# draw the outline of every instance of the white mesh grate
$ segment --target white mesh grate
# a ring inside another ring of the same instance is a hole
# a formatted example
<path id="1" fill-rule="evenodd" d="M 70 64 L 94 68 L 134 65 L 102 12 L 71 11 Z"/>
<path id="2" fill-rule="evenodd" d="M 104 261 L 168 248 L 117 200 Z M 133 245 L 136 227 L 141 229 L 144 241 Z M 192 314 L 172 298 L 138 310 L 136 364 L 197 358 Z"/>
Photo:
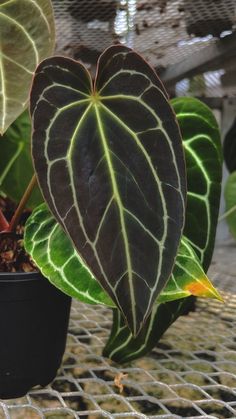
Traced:
<path id="1" fill-rule="evenodd" d="M 193 54 L 216 42 L 216 37 L 224 36 L 231 33 L 236 27 L 236 0 L 230 0 L 90 0 L 53 0 L 57 29 L 57 52 L 65 54 L 81 60 L 87 63 L 94 64 L 102 51 L 113 43 L 122 42 L 138 51 L 155 67 L 162 69 L 188 58 Z M 204 96 L 213 96 L 236 95 L 236 89 L 231 88 L 226 91 L 221 85 L 219 78 L 214 73 L 210 75 L 212 81 L 211 86 L 204 92 Z"/>
<path id="2" fill-rule="evenodd" d="M 217 419 L 236 418 L 236 300 L 235 271 L 236 266 L 235 255 L 236 249 L 235 244 L 219 248 L 215 253 L 210 275 L 220 287 L 229 291 L 225 295 L 225 305 L 213 301 L 199 300 L 195 312 L 181 318 L 170 328 L 150 355 L 121 366 L 101 357 L 101 352 L 108 335 L 111 318 L 109 310 L 82 304 L 75 301 L 72 309 L 67 348 L 62 368 L 53 383 L 45 389 L 36 388 L 23 398 L 0 402 L 0 418 L 23 419 L 49 418 L 58 419 L 85 418 L 91 419 L 110 418 L 129 418 L 184 419 L 199 418 Z M 114 378 L 120 372 L 128 374 L 123 380 L 124 390 L 122 395 L 114 384 Z"/>

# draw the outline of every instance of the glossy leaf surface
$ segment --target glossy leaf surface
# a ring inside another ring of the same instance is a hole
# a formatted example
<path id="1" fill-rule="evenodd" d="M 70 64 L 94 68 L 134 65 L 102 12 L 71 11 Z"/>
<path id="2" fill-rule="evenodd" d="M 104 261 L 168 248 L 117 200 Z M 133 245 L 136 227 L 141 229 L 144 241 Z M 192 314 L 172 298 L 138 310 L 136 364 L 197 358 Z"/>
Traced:
<path id="1" fill-rule="evenodd" d="M 152 349 L 169 326 L 179 315 L 180 311 L 187 307 L 188 301 L 185 297 L 191 295 L 202 297 L 214 298 L 222 301 L 222 298 L 206 276 L 195 253 L 185 238 L 183 237 L 172 276 L 165 289 L 160 295 L 155 305 L 149 318 L 140 333 L 137 337 L 133 337 L 117 309 L 113 311 L 113 326 L 110 337 L 103 352 L 105 356 L 109 357 L 114 361 L 123 363 L 137 358 L 144 355 Z M 174 300 L 181 299 L 178 301 L 170 301 L 172 295 Z"/>
<path id="2" fill-rule="evenodd" d="M 2 191 L 15 202 L 19 202 L 23 195 L 34 173 L 32 162 L 30 145 L 31 131 L 31 123 L 28 111 L 26 111 L 17 118 L 15 122 L 11 125 L 3 136 L 0 146 L 0 152 L 1 156 L 0 161 L 0 190 Z M 37 187 L 35 187 L 31 197 L 26 206 L 33 207 L 42 203 L 42 196 Z"/>
<path id="3" fill-rule="evenodd" d="M 235 171 L 229 175 L 226 182 L 225 187 L 224 193 L 226 206 L 226 213 L 230 214 L 226 217 L 227 224 L 228 222 L 229 229 L 234 238 L 236 239 L 236 171 Z"/>
<path id="4" fill-rule="evenodd" d="M 71 241 L 52 215 L 44 203 L 34 210 L 33 214 L 27 220 L 24 237 L 24 245 L 27 251 L 31 256 L 40 270 L 49 281 L 58 288 L 70 296 L 78 299 L 86 303 L 93 304 L 103 304 L 114 307 L 114 304 L 92 275 L 88 268 L 84 266 L 78 254 L 74 248 Z"/>
<path id="5" fill-rule="evenodd" d="M 213 113 L 205 104 L 194 98 L 178 98 L 171 101 L 175 111 L 182 135 L 186 161 L 187 173 L 187 183 L 188 187 L 187 196 L 187 204 L 184 234 L 190 241 L 202 264 L 204 270 L 207 271 L 211 260 L 214 246 L 216 228 L 218 219 L 221 188 L 222 168 L 222 154 L 219 128 Z"/>
<path id="6" fill-rule="evenodd" d="M 40 61 L 52 53 L 54 44 L 54 26 L 52 8 L 50 0 L 0 0 L 0 89 L 1 93 L 0 98 L 0 135 L 4 133 L 11 124 L 23 111 L 27 105 L 33 74 Z"/>
<path id="7" fill-rule="evenodd" d="M 38 179 L 45 198 L 56 218 L 70 236 L 77 250 L 94 275 L 124 314 L 131 330 L 136 334 L 149 314 L 153 303 L 165 285 L 171 272 L 182 232 L 185 206 L 185 169 L 182 146 L 178 126 L 162 85 L 154 72 L 138 54 L 123 46 L 113 46 L 106 50 L 100 58 L 94 87 L 87 71 L 81 64 L 69 59 L 58 57 L 45 60 L 37 69 L 31 96 L 31 110 L 34 128 L 33 141 L 33 156 Z"/>

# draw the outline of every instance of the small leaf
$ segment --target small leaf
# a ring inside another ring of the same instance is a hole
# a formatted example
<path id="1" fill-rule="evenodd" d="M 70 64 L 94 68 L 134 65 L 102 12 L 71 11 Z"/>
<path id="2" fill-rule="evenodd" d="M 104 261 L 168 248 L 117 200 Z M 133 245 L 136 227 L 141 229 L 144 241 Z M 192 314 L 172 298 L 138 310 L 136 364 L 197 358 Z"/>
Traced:
<path id="1" fill-rule="evenodd" d="M 62 291 L 69 295 L 89 304 L 102 304 L 115 307 L 109 297 L 92 275 L 88 268 L 84 266 L 78 254 L 75 250 L 70 240 L 55 219 L 48 210 L 46 205 L 43 204 L 36 208 L 27 221 L 25 229 L 24 242 L 25 248 L 41 271 L 50 282 Z"/>
<path id="2" fill-rule="evenodd" d="M 33 124 L 33 156 L 39 183 L 46 201 L 58 221 L 70 236 L 78 252 L 96 278 L 122 312 L 134 334 L 138 332 L 149 315 L 152 305 L 169 278 L 180 241 L 184 219 L 186 186 L 184 157 L 178 126 L 162 85 L 154 72 L 138 54 L 123 46 L 114 46 L 107 49 L 99 59 L 96 79 L 93 86 L 87 70 L 79 63 L 62 57 L 54 57 L 41 63 L 36 72 L 31 95 L 31 109 Z"/>
<path id="3" fill-rule="evenodd" d="M 52 54 L 54 43 L 54 25 L 52 8 L 50 0 L 2 0 L 0 3 L 0 89 L 1 93 L 0 100 L 0 135 L 3 134 L 12 123 L 23 111 L 27 105 L 33 74 L 36 67 L 42 59 Z"/>
<path id="4" fill-rule="evenodd" d="M 222 168 L 222 153 L 219 128 L 217 122 L 211 109 L 197 99 L 184 97 L 173 99 L 171 102 L 176 113 L 182 136 L 186 161 L 188 190 L 185 228 L 183 233 L 190 241 L 201 262 L 205 272 L 208 270 L 211 260 L 214 247 L 215 235 L 218 218 L 221 190 Z"/>
<path id="5" fill-rule="evenodd" d="M 33 175 L 34 171 L 32 163 L 30 144 L 31 132 L 31 123 L 28 111 L 26 111 L 17 118 L 15 122 L 11 125 L 3 136 L 0 146 L 1 150 L 0 169 L 0 190 L 15 202 L 19 202 L 23 195 Z M 43 199 L 38 187 L 35 187 L 31 197 L 27 203 L 27 206 L 32 208 L 40 204 Z"/>
<path id="6" fill-rule="evenodd" d="M 188 241 L 185 237 L 182 237 L 180 246 L 179 248 L 175 265 L 173 272 L 166 286 L 159 296 L 157 301 L 160 303 L 174 300 L 190 296 L 191 295 L 198 297 L 206 297 L 220 300 L 222 303 L 223 299 L 209 280 L 203 270 L 199 260 Z"/>
<path id="7" fill-rule="evenodd" d="M 227 223 L 229 227 L 229 229 L 233 237 L 236 239 L 236 171 L 235 171 L 229 175 L 226 182 L 225 187 L 224 193 L 226 206 L 226 214 L 229 214 L 226 218 Z"/>

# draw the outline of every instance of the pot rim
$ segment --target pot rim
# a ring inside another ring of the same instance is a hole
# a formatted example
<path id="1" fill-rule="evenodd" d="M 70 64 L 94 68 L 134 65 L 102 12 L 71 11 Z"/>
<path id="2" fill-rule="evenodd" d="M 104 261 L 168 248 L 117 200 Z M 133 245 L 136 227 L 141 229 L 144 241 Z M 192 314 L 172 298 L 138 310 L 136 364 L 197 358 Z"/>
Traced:
<path id="1" fill-rule="evenodd" d="M 33 280 L 38 280 L 43 276 L 41 272 L 39 271 L 35 271 L 33 272 L 0 272 L 0 283 L 9 282 L 13 282 L 11 283 L 18 282 L 29 282 Z"/>

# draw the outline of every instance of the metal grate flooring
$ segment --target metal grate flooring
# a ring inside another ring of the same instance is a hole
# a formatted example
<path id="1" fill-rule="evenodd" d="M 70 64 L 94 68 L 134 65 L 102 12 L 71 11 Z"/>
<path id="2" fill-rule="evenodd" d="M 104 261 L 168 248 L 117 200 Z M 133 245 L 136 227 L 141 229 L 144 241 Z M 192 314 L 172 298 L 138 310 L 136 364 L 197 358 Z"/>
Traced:
<path id="1" fill-rule="evenodd" d="M 178 319 L 166 333 L 157 346 L 148 356 L 121 366 L 103 358 L 101 352 L 108 335 L 111 321 L 111 313 L 102 307 L 94 307 L 73 301 L 67 347 L 62 367 L 53 383 L 44 389 L 36 387 L 25 398 L 0 401 L 0 418 L 23 419 L 49 418 L 54 419 L 89 418 L 157 418 L 164 419 L 185 418 L 236 419 L 236 288 L 235 283 L 236 269 L 236 244 L 229 244 L 216 250 L 210 274 L 220 289 L 224 289 L 225 305 L 209 300 L 199 300 L 196 311 Z M 121 380 L 125 387 L 121 395 L 114 383 L 114 378 L 121 372 L 128 375 Z"/>

